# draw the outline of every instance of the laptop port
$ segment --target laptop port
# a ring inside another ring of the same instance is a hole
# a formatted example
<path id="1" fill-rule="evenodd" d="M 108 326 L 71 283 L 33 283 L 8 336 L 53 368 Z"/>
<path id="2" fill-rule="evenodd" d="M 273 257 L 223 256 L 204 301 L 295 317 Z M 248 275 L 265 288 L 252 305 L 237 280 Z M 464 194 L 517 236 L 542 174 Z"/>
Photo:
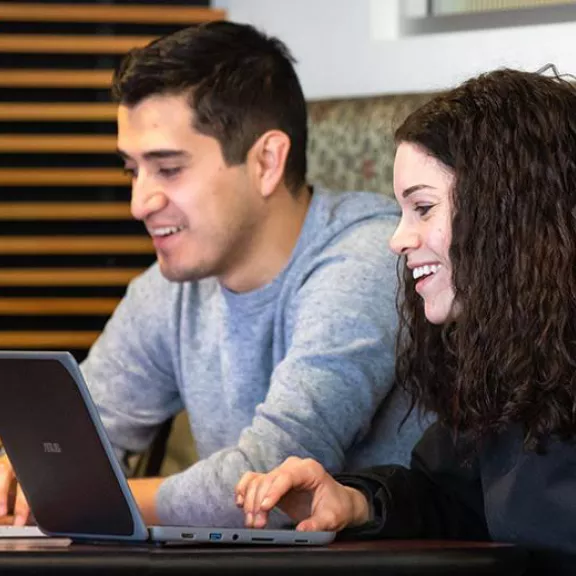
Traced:
<path id="1" fill-rule="evenodd" d="M 195 533 L 182 532 L 180 536 L 184 539 L 195 539 L 196 536 Z"/>
<path id="2" fill-rule="evenodd" d="M 253 537 L 250 539 L 254 542 L 274 542 L 274 538 L 270 537 Z"/>
<path id="3" fill-rule="evenodd" d="M 222 534 L 220 533 L 209 533 L 209 540 L 212 541 L 218 541 L 222 540 Z"/>

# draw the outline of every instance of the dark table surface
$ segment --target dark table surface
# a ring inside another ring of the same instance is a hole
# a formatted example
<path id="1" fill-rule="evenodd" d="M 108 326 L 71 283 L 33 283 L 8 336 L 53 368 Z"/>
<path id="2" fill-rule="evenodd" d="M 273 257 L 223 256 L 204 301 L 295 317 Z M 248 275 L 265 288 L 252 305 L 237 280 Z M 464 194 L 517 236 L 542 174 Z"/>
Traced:
<path id="1" fill-rule="evenodd" d="M 135 574 L 187 574 L 191 576 L 242 574 L 276 576 L 310 573 L 321 575 L 351 574 L 355 576 L 376 574 L 383 576 L 416 574 L 423 575 L 461 575 L 470 576 L 483 574 L 514 576 L 524 574 L 528 557 L 522 549 L 512 546 L 483 543 L 433 541 L 398 541 L 338 542 L 326 547 L 182 546 L 174 547 L 70 544 L 64 540 L 0 540 L 0 574 Z"/>

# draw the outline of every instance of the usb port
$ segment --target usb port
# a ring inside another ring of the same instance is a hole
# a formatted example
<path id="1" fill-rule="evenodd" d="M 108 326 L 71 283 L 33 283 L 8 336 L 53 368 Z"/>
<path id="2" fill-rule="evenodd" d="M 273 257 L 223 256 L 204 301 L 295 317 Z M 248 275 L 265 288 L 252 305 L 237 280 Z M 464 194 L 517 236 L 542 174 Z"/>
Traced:
<path id="1" fill-rule="evenodd" d="M 220 533 L 209 533 L 209 540 L 212 541 L 220 541 L 222 538 L 222 534 Z"/>
<path id="2" fill-rule="evenodd" d="M 274 542 L 274 538 L 270 537 L 253 537 L 250 539 L 254 542 Z"/>
<path id="3" fill-rule="evenodd" d="M 181 536 L 184 539 L 195 539 L 196 536 L 195 533 L 183 532 L 182 531 Z"/>

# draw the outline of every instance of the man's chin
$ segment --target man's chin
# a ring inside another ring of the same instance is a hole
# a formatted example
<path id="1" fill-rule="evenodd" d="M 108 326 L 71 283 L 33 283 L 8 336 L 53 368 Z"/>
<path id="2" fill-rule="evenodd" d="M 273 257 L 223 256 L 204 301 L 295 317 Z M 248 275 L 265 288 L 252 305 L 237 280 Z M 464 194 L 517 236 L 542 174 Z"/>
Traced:
<path id="1" fill-rule="evenodd" d="M 159 261 L 160 270 L 163 276 L 168 280 L 172 282 L 185 282 L 196 281 L 212 275 L 196 268 L 186 268 L 179 266 L 170 265 L 161 259 Z"/>

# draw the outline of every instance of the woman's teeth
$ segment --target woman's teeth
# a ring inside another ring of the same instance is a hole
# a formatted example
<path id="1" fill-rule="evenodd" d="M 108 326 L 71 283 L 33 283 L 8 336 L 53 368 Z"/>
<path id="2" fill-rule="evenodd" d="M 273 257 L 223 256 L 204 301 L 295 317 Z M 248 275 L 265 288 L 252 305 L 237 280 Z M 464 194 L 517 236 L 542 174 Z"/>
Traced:
<path id="1" fill-rule="evenodd" d="M 435 274 L 440 268 L 440 265 L 426 265 L 424 266 L 420 266 L 413 269 L 413 278 L 416 280 L 424 276 Z"/>

